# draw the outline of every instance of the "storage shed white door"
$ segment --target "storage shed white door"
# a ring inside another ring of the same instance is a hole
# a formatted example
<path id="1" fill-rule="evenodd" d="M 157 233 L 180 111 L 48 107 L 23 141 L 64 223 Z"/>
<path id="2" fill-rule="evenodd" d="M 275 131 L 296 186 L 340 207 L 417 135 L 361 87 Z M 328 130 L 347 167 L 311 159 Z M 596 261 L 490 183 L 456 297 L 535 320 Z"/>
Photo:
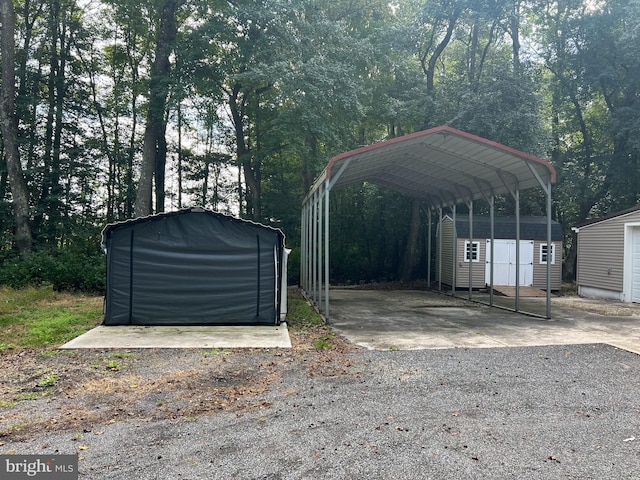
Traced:
<path id="1" fill-rule="evenodd" d="M 516 240 L 512 240 L 496 239 L 494 245 L 494 253 L 495 257 L 494 266 L 494 285 L 516 286 Z M 534 242 L 527 240 L 520 240 L 520 272 L 519 286 L 531 286 L 533 283 L 533 266 Z M 489 238 L 486 242 L 486 259 L 485 280 L 486 284 L 490 284 L 491 241 Z"/>
<path id="2" fill-rule="evenodd" d="M 632 252 L 631 256 L 632 260 L 632 284 L 631 301 L 633 302 L 640 303 L 640 227 L 633 228 L 632 243 Z"/>

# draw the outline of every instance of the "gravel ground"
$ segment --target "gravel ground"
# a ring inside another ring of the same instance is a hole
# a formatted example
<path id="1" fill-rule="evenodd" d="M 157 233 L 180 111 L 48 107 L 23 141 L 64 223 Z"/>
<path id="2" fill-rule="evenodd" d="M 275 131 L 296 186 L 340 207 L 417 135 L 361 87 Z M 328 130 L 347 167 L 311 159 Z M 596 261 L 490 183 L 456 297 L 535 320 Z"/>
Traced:
<path id="1" fill-rule="evenodd" d="M 220 387 L 200 380 L 195 385 L 201 396 L 185 397 L 174 393 L 189 391 L 189 383 L 171 389 L 169 380 L 138 404 L 124 407 L 117 420 L 109 420 L 117 408 L 108 415 L 78 423 L 76 427 L 0 437 L 0 453 L 39 454 L 80 453 L 80 479 L 306 479 L 329 478 L 448 479 L 640 479 L 640 356 L 605 345 L 375 352 L 349 349 L 328 356 L 311 351 L 288 354 L 276 351 L 250 354 L 231 353 L 223 359 L 200 358 L 200 371 L 220 382 L 234 378 L 228 372 L 250 372 L 248 389 L 237 402 L 223 398 Z M 152 414 L 167 391 L 173 392 L 165 402 L 181 402 L 190 414 L 179 414 L 179 407 L 164 404 L 164 415 Z M 182 353 L 163 353 L 161 357 L 169 378 Z M 194 408 L 194 404 L 212 403 L 214 396 L 202 397 L 202 391 L 217 392 L 222 402 L 220 409 Z M 103 402 L 87 406 L 87 410 L 106 407 Z"/>

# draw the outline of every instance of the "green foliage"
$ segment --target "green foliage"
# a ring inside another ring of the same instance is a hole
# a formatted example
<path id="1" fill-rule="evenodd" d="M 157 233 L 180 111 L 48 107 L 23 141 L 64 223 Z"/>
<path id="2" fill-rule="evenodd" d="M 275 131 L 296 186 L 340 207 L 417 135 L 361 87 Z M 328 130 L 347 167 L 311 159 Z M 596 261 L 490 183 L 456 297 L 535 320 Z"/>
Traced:
<path id="1" fill-rule="evenodd" d="M 291 251 L 288 257 L 288 269 L 287 278 L 289 285 L 298 285 L 300 282 L 300 271 L 301 251 L 301 247 L 294 247 Z"/>
<path id="2" fill-rule="evenodd" d="M 320 315 L 307 303 L 305 299 L 300 296 L 289 295 L 288 301 L 287 324 L 290 329 L 294 331 L 303 331 L 316 329 L 325 327 L 325 323 L 321 315 Z"/>
<path id="3" fill-rule="evenodd" d="M 411 209 L 411 200 L 397 193 L 371 184 L 359 188 L 347 189 L 337 192 L 332 197 L 332 208 L 335 213 L 331 223 L 331 280 L 340 283 L 352 283 L 393 280 L 398 278 L 400 264 L 409 233 Z"/>
<path id="4" fill-rule="evenodd" d="M 51 387 L 56 385 L 58 381 L 58 378 L 56 374 L 52 372 L 45 372 L 42 377 L 41 377 L 37 383 L 38 388 L 39 387 Z"/>
<path id="5" fill-rule="evenodd" d="M 50 252 L 38 252 L 25 259 L 14 257 L 6 259 L 2 262 L 0 270 L 0 285 L 5 285 L 15 288 L 34 286 L 51 285 L 55 291 L 75 291 L 99 293 L 104 292 L 106 275 L 104 258 L 102 254 L 91 255 L 75 252 L 69 249 Z"/>
<path id="6" fill-rule="evenodd" d="M 236 2 L 198 0 L 180 4 L 176 48 L 168 55 L 172 62 L 166 117 L 168 132 L 181 132 L 167 137 L 168 176 L 166 209 L 196 204 L 239 214 L 283 229 L 290 247 L 299 245 L 301 202 L 309 186 L 334 154 L 439 124 L 447 124 L 551 160 L 558 171 L 554 211 L 566 230 L 565 246 L 573 249 L 570 228 L 581 220 L 635 205 L 640 199 L 640 83 L 639 3 L 627 0 L 548 2 L 409 0 L 390 3 L 384 0 L 244 0 Z M 97 251 L 97 225 L 131 217 L 140 161 L 156 35 L 161 10 L 156 1 L 106 0 L 81 5 L 63 0 L 59 15 L 49 11 L 54 3 L 17 1 L 16 115 L 21 158 L 30 195 L 34 255 L 26 260 L 15 257 L 14 211 L 5 163 L 0 158 L 0 285 L 51 285 L 56 290 L 103 291 L 105 263 Z M 410 232 L 410 200 L 365 184 L 332 195 L 332 277 L 342 282 L 396 279 Z M 527 192 L 521 197 L 522 213 L 545 212 L 539 195 Z M 290 279 L 295 282 L 300 272 L 296 249 L 290 259 Z M 509 198 L 499 198 L 498 211 L 511 213 L 514 205 Z"/>
<path id="7" fill-rule="evenodd" d="M 334 348 L 335 345 L 336 335 L 324 321 L 324 319 L 308 304 L 306 300 L 299 295 L 292 293 L 288 299 L 288 307 L 287 322 L 289 330 L 293 335 L 303 335 L 310 334 L 314 336 L 313 345 L 316 350 L 322 350 Z"/>

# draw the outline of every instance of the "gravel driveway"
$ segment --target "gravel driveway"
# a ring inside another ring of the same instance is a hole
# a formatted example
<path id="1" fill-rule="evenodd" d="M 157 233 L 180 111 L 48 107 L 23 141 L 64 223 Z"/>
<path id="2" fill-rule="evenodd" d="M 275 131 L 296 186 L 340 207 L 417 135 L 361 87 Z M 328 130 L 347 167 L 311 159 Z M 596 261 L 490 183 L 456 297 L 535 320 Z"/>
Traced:
<path id="1" fill-rule="evenodd" d="M 245 393 L 243 408 L 197 409 L 197 403 L 214 399 L 173 394 L 167 401 L 182 403 L 173 406 L 173 415 L 151 415 L 170 388 L 168 383 L 136 407 L 124 405 L 117 421 L 102 417 L 61 430 L 0 438 L 0 453 L 80 453 L 80 479 L 316 479 L 320 478 L 457 479 L 485 478 L 504 479 L 640 479 L 640 356 L 602 344 L 595 345 L 406 351 L 379 351 L 349 350 L 331 355 L 306 351 L 290 355 L 277 350 L 252 354 L 231 354 L 199 367 L 212 378 L 231 378 L 219 373 L 222 363 L 233 366 L 224 372 L 250 371 L 253 385 L 265 384 Z M 170 357 L 189 353 L 162 353 L 167 379 L 172 377 L 170 365 L 179 361 Z M 198 387 L 210 392 L 215 388 L 211 382 Z M 180 408 L 189 409 L 190 414 L 178 415 Z"/>

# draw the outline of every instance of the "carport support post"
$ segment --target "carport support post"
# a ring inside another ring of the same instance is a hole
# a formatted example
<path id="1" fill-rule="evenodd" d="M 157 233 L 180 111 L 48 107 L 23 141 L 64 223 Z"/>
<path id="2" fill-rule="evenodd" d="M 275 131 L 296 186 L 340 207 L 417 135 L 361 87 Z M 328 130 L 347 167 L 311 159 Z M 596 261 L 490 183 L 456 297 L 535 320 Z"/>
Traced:
<path id="1" fill-rule="evenodd" d="M 322 311 L 323 303 L 323 267 L 322 263 L 323 257 L 323 230 L 324 232 L 323 223 L 323 198 L 322 187 L 319 188 L 318 203 L 318 242 L 317 246 L 318 250 L 318 309 Z"/>
<path id="2" fill-rule="evenodd" d="M 325 182 L 325 266 L 324 264 L 325 272 L 325 320 L 329 320 L 329 275 L 330 271 L 329 258 L 329 222 L 330 218 L 329 211 L 330 182 L 328 178 Z"/>
<path id="3" fill-rule="evenodd" d="M 546 283 L 547 288 L 546 291 L 546 318 L 551 319 L 551 244 L 552 240 L 551 223 L 552 204 L 551 197 L 551 181 L 548 181 L 546 191 L 547 199 L 547 255 L 546 276 L 547 274 Z"/>
<path id="4" fill-rule="evenodd" d="M 516 186 L 515 194 L 516 226 L 516 272 L 515 307 L 515 311 L 519 313 L 520 307 L 520 239 L 520 203 L 519 186 Z"/>
<path id="5" fill-rule="evenodd" d="M 457 256 L 457 239 L 456 216 L 456 206 L 455 203 L 452 207 L 453 225 L 453 236 L 452 234 L 453 242 L 453 252 L 452 259 L 453 257 L 452 268 L 452 295 L 455 295 L 456 284 L 457 282 L 456 276 Z"/>
<path id="6" fill-rule="evenodd" d="M 490 269 L 490 306 L 493 306 L 494 302 L 494 281 L 495 243 L 494 239 L 495 235 L 495 211 L 494 207 L 495 203 L 495 197 L 492 195 L 490 199 L 490 257 L 491 259 L 489 267 Z"/>
<path id="7" fill-rule="evenodd" d="M 308 201 L 305 200 L 302 207 L 301 232 L 301 262 L 300 283 L 304 291 L 306 292 L 308 288 L 307 274 L 308 270 L 307 264 L 308 262 Z"/>
<path id="8" fill-rule="evenodd" d="M 307 232 L 307 270 L 306 274 L 307 280 L 307 284 L 306 291 L 308 295 L 312 295 L 312 267 L 313 257 L 312 253 L 313 243 L 313 239 L 312 235 L 313 231 L 312 224 L 313 226 L 313 201 L 311 196 L 308 203 L 307 218 L 307 225 L 308 223 Z"/>
<path id="9" fill-rule="evenodd" d="M 439 234 L 438 249 L 438 290 L 442 292 L 442 261 L 443 245 L 442 231 L 443 213 L 443 209 L 440 205 L 438 208 L 439 217 L 438 230 Z"/>
<path id="10" fill-rule="evenodd" d="M 305 242 L 304 249 L 305 258 L 304 259 L 304 290 L 308 296 L 311 283 L 311 203 L 310 205 L 311 198 L 308 198 L 305 207 L 305 233 L 304 237 Z"/>
<path id="11" fill-rule="evenodd" d="M 551 197 L 552 187 L 551 178 L 549 177 L 547 181 L 543 181 L 538 172 L 529 164 L 527 164 L 534 175 L 545 192 L 546 196 L 547 234 L 547 245 L 546 286 L 546 318 L 551 319 L 551 265 L 550 261 L 551 255 L 551 246 L 552 238 L 551 225 L 552 203 Z"/>
<path id="12" fill-rule="evenodd" d="M 473 201 L 472 199 L 468 202 L 469 214 L 469 275 L 468 298 L 470 300 L 472 300 L 473 276 L 473 271 L 472 267 L 473 263 Z M 465 259 L 466 257 L 466 250 L 465 252 Z"/>
<path id="13" fill-rule="evenodd" d="M 313 193 L 312 200 L 313 209 L 312 234 L 312 286 L 311 284 L 312 292 L 312 299 L 314 304 L 317 305 L 317 291 L 316 287 L 317 275 L 317 250 L 318 232 L 317 199 L 317 190 Z"/>
<path id="14" fill-rule="evenodd" d="M 432 239 L 432 215 L 431 217 L 432 211 L 430 207 L 428 210 L 428 223 L 427 246 L 427 276 L 428 288 L 430 288 L 431 282 L 431 261 Z"/>
<path id="15" fill-rule="evenodd" d="M 306 244 L 306 218 L 307 206 L 305 201 L 302 206 L 301 217 L 301 252 L 300 275 L 300 284 L 305 291 L 306 289 L 306 277 L 305 279 L 306 271 Z"/>

